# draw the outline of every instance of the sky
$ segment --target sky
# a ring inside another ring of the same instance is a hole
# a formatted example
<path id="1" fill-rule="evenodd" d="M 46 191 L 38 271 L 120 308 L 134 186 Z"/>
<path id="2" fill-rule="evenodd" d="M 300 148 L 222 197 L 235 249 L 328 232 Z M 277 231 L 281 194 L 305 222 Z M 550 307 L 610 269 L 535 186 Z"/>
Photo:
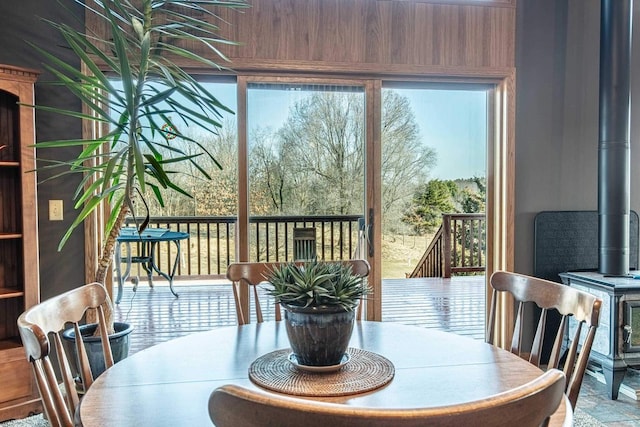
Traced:
<path id="1" fill-rule="evenodd" d="M 487 95 L 486 91 L 394 89 L 390 89 L 398 92 L 409 99 L 413 108 L 424 142 L 435 149 L 437 153 L 437 163 L 430 177 L 441 179 L 469 178 L 475 176 L 486 176 L 487 117 L 486 113 L 487 103 Z"/>
<path id="2" fill-rule="evenodd" d="M 383 90 L 393 90 L 408 98 L 412 106 L 420 131 L 423 142 L 437 151 L 437 162 L 434 169 L 430 174 L 430 178 L 445 179 L 467 178 L 486 175 L 487 117 L 486 113 L 487 93 L 483 90 L 445 90 L 423 89 L 402 89 L 395 88 Z M 288 112 L 288 106 L 306 94 L 297 92 L 279 92 L 272 90 L 252 90 L 248 104 L 248 124 L 254 123 L 267 124 L 276 129 L 285 122 Z M 273 96 L 277 93 L 282 93 L 284 96 Z"/>
<path id="3" fill-rule="evenodd" d="M 429 178 L 446 179 L 467 178 L 486 175 L 487 117 L 487 92 L 482 90 L 420 89 L 395 87 L 382 89 L 396 91 L 409 99 L 420 130 L 423 143 L 435 149 L 437 154 L 437 162 Z M 248 125 L 257 124 L 264 127 L 266 123 L 275 130 L 279 128 L 287 119 L 289 106 L 309 93 L 305 91 L 290 91 L 256 90 L 250 89 Z M 237 107 L 236 88 L 235 83 L 211 83 L 210 89 L 222 103 L 235 111 Z M 279 93 L 283 96 L 273 96 Z"/>

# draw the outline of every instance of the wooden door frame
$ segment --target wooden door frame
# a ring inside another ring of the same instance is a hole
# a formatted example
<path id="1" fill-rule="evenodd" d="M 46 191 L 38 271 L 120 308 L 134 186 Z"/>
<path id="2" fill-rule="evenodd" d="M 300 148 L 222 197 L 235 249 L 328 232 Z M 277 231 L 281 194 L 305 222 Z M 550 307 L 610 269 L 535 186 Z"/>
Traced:
<path id="1" fill-rule="evenodd" d="M 373 209 L 373 241 L 381 241 L 381 204 L 376 202 L 381 195 L 381 180 L 375 169 L 379 170 L 381 163 L 381 89 L 383 80 L 407 80 L 425 82 L 471 83 L 488 83 L 494 85 L 494 89 L 490 90 L 488 99 L 489 123 L 494 126 L 488 126 L 487 203 L 487 265 L 486 270 L 487 308 L 490 304 L 489 277 L 496 270 L 513 270 L 514 259 L 515 127 L 515 69 L 493 69 L 489 77 L 474 72 L 454 77 L 445 77 L 441 75 L 432 75 L 408 78 L 396 75 L 367 77 L 322 75 L 306 76 L 280 74 L 240 73 L 237 77 L 237 110 L 239 173 L 238 194 L 243 196 L 239 198 L 238 224 L 243 223 L 246 227 L 238 227 L 238 261 L 249 260 L 248 243 L 248 219 L 247 140 L 247 104 L 246 99 L 248 82 L 335 82 L 362 85 L 365 89 L 366 132 L 365 215 L 369 209 Z M 381 320 L 381 293 L 381 253 L 375 250 L 366 257 L 372 267 L 369 282 L 373 289 L 373 296 L 367 304 L 367 320 Z M 85 262 L 88 281 L 95 270 L 95 243 L 101 241 L 101 219 L 106 213 L 97 209 L 85 223 L 86 253 Z M 513 315 L 513 308 L 508 300 L 499 301 L 497 321 L 497 336 L 501 337 Z M 85 127 L 85 133 L 90 133 L 91 129 Z"/>
<path id="2" fill-rule="evenodd" d="M 363 85 L 365 92 L 366 128 L 365 149 L 365 200 L 364 213 L 367 225 L 372 227 L 373 242 L 381 242 L 382 234 L 381 178 L 379 172 L 382 160 L 381 134 L 382 80 L 427 83 L 491 84 L 493 88 L 488 91 L 487 162 L 487 244 L 486 283 L 487 307 L 489 307 L 491 294 L 488 279 L 495 270 L 513 270 L 514 255 L 514 214 L 515 118 L 515 70 L 509 70 L 499 77 L 481 78 L 473 75 L 453 78 L 436 77 L 416 78 L 404 78 L 396 76 L 385 78 L 345 78 L 326 75 L 308 77 L 288 76 L 240 75 L 238 80 L 239 196 L 239 212 L 238 223 L 246 225 L 238 229 L 240 261 L 249 261 L 248 242 L 248 196 L 246 122 L 246 90 L 248 82 L 297 83 L 327 83 Z M 382 291 L 381 252 L 374 247 L 373 253 L 367 252 L 366 258 L 372 267 L 369 279 L 374 294 L 367 301 L 366 319 L 378 321 L 382 320 Z M 505 326 L 513 317 L 513 309 L 506 300 L 499 303 L 498 330 L 508 330 Z M 371 208 L 373 212 L 373 226 L 369 222 L 368 213 Z"/>
<path id="3" fill-rule="evenodd" d="M 488 91 L 487 110 L 487 165 L 486 238 L 487 246 L 485 279 L 487 308 L 489 307 L 491 295 L 489 281 L 491 274 L 497 270 L 513 271 L 514 253 L 514 243 L 515 141 L 515 70 L 509 70 L 500 76 L 488 79 L 471 75 L 457 78 L 436 77 L 414 78 L 400 78 L 396 76 L 385 78 L 384 81 L 425 83 L 491 84 L 492 88 Z M 367 153 L 369 163 L 380 168 L 382 157 L 380 124 L 381 118 L 381 90 L 383 78 L 373 83 L 379 97 L 372 102 L 374 110 L 367 115 L 378 125 L 371 129 L 373 138 L 366 138 L 371 148 Z M 374 251 L 373 256 L 368 259 L 373 268 L 369 278 L 375 295 L 367 301 L 367 320 L 382 320 L 382 299 L 376 296 L 382 294 L 381 251 Z M 367 206 L 372 207 L 374 211 L 373 242 L 381 242 L 382 234 L 381 180 L 376 170 L 367 169 L 367 178 L 374 184 L 373 188 L 367 187 Z M 498 303 L 497 327 L 503 339 L 514 314 L 512 306 L 507 299 Z"/>

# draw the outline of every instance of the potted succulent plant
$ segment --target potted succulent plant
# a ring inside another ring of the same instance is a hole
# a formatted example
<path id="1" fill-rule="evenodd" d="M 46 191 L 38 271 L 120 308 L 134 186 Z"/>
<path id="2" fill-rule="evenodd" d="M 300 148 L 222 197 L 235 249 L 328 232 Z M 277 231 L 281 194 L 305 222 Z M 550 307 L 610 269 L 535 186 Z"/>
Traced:
<path id="1" fill-rule="evenodd" d="M 295 364 L 308 367 L 317 367 L 338 366 L 345 362 L 346 352 L 353 329 L 356 308 L 361 300 L 369 291 L 361 276 L 354 274 L 349 264 L 340 262 L 321 262 L 315 260 L 306 262 L 293 262 L 279 265 L 272 270 L 266 279 L 271 285 L 268 292 L 285 310 L 285 324 Z"/>

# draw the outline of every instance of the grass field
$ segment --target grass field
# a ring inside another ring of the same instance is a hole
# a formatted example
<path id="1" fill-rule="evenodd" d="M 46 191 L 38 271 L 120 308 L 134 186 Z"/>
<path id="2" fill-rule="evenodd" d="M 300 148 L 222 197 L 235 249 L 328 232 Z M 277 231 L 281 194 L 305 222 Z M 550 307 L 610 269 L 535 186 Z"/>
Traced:
<path id="1" fill-rule="evenodd" d="M 431 240 L 431 236 L 384 235 L 382 243 L 382 278 L 406 278 L 405 274 L 411 273 L 422 256 Z"/>

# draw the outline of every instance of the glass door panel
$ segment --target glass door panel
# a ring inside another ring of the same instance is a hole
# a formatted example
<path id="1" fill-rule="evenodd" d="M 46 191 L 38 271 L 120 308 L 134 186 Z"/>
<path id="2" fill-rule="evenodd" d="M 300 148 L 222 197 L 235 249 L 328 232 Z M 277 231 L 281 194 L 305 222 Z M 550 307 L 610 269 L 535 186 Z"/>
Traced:
<path id="1" fill-rule="evenodd" d="M 435 278 L 480 275 L 477 285 L 471 285 L 479 301 L 484 305 L 485 227 L 485 211 L 488 129 L 488 87 L 464 85 L 440 84 L 383 83 L 381 136 L 382 144 L 381 192 L 382 222 L 382 267 L 383 287 L 391 287 L 410 277 Z M 455 302 L 456 297 L 452 292 L 451 297 L 439 295 L 433 301 L 432 311 L 439 314 L 441 327 L 449 327 L 457 309 L 468 312 L 474 308 Z M 403 314 L 383 310 L 383 320 L 392 321 Z M 484 306 L 480 304 L 477 316 L 480 322 L 479 331 L 483 330 Z M 413 322 L 421 322 L 416 316 L 412 316 Z M 404 307 L 405 313 L 411 307 Z"/>
<path id="2" fill-rule="evenodd" d="M 238 145 L 236 115 L 221 109 L 220 128 L 205 128 L 181 121 L 171 110 L 171 106 L 166 103 L 164 121 L 156 124 L 165 135 L 152 132 L 147 125 L 141 128 L 148 138 L 157 143 L 155 155 L 166 159 L 174 159 L 186 156 L 197 156 L 195 162 L 181 160 L 166 166 L 167 173 L 171 173 L 172 181 L 189 196 L 169 188 L 147 186 L 145 197 L 146 204 L 139 203 L 135 214 L 139 219 L 148 213 L 152 218 L 150 226 L 166 228 L 190 233 L 189 241 L 181 242 L 182 257 L 177 267 L 176 274 L 184 276 L 224 275 L 228 264 L 236 260 L 236 227 L 238 204 Z M 237 86 L 235 80 L 224 79 L 201 81 L 202 85 L 230 110 L 237 111 Z M 163 271 L 169 271 L 175 256 L 175 248 L 167 243 L 158 245 L 158 266 Z M 110 107 L 114 118 L 120 115 L 118 103 L 111 100 Z M 138 263 L 132 272 L 133 276 L 147 277 Z M 189 99 L 183 98 L 182 102 L 190 105 L 196 112 L 199 107 Z M 170 131 L 176 127 L 186 138 L 173 136 Z M 122 90 L 121 82 L 113 81 L 114 85 Z M 134 248 L 133 256 L 137 256 L 140 248 Z M 144 146 L 145 154 L 152 153 Z M 212 178 L 207 180 L 205 174 Z"/>
<path id="3" fill-rule="evenodd" d="M 350 259 L 359 247 L 359 226 L 364 210 L 365 93 L 363 87 L 346 85 L 284 83 L 247 83 L 247 125 L 249 212 L 249 261 L 284 261 L 314 257 L 323 260 Z M 294 240 L 301 244 L 294 246 Z"/>

